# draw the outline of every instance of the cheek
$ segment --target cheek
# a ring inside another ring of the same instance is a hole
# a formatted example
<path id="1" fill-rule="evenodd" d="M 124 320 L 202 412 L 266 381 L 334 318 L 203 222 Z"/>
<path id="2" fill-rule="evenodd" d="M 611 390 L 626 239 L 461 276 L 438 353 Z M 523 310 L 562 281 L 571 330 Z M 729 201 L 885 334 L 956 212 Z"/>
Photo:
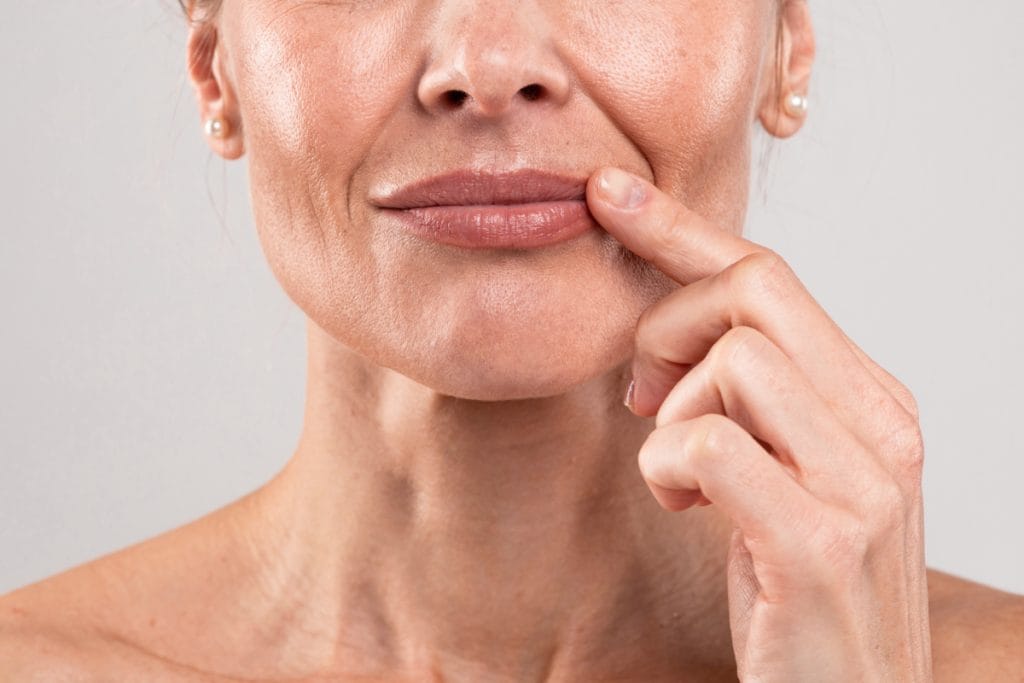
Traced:
<path id="1" fill-rule="evenodd" d="M 588 75 L 590 93 L 641 153 L 654 174 L 656 184 L 697 211 L 738 232 L 741 228 L 749 174 L 749 148 L 763 58 L 772 23 L 772 3 L 750 0 L 675 0 L 671 2 L 611 4 L 579 13 L 571 51 L 580 57 L 580 69 Z"/>
<path id="2" fill-rule="evenodd" d="M 237 16 L 233 44 L 240 59 L 238 79 L 247 139 L 253 141 L 250 158 L 258 161 L 269 152 L 303 164 L 339 161 L 337 151 L 345 149 L 347 158 L 358 159 L 361 148 L 370 142 L 365 133 L 394 112 L 396 102 L 407 94 L 399 87 L 400 69 L 413 70 L 413 58 L 404 54 L 401 36 L 412 30 L 412 13 L 399 7 L 365 16 L 345 11 L 337 4 L 300 3 L 293 5 L 278 2 L 273 10 L 256 3 Z M 330 157 L 322 153 L 325 144 L 336 153 Z"/>
<path id="3" fill-rule="evenodd" d="M 365 233 L 352 223 L 350 201 L 359 201 L 358 189 L 350 184 L 385 122 L 408 91 L 397 68 L 415 69 L 414 57 L 403 54 L 402 36 L 408 34 L 413 17 L 400 5 L 364 17 L 350 13 L 338 3 L 279 3 L 232 5 L 234 13 L 226 17 L 230 53 L 237 56 L 234 75 L 244 128 L 255 221 L 267 259 L 285 290 L 304 310 L 322 304 L 327 284 L 337 291 L 357 291 L 357 271 L 371 267 Z"/>

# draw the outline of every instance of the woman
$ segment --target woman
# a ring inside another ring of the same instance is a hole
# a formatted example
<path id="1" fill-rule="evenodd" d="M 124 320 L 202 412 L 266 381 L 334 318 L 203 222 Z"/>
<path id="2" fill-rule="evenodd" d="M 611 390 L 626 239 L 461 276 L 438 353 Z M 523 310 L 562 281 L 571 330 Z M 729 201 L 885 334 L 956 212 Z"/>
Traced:
<path id="1" fill-rule="evenodd" d="M 920 482 L 923 452 L 914 397 L 843 334 L 774 251 L 741 237 L 754 126 L 782 139 L 796 133 L 805 119 L 814 43 L 806 0 L 517 1 L 315 2 L 308 0 L 203 0 L 190 7 L 189 69 L 210 146 L 228 160 L 248 155 L 255 218 L 268 261 L 284 289 L 309 318 L 308 388 L 303 434 L 287 467 L 261 489 L 195 522 L 10 594 L 2 600 L 0 661 L 5 680 L 656 681 L 1019 680 L 1024 667 L 1022 598 L 925 569 Z"/>

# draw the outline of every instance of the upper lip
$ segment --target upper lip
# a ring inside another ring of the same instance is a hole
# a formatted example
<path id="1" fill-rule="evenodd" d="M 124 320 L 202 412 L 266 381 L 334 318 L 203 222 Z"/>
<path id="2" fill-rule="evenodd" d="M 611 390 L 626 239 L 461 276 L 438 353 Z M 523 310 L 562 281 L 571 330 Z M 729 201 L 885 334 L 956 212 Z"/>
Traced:
<path id="1" fill-rule="evenodd" d="M 585 199 L 586 178 L 578 178 L 538 169 L 526 168 L 512 171 L 490 172 L 474 169 L 461 169 L 413 182 L 385 195 L 371 198 L 372 203 L 385 208 L 404 209 L 433 206 L 517 204 Z"/>

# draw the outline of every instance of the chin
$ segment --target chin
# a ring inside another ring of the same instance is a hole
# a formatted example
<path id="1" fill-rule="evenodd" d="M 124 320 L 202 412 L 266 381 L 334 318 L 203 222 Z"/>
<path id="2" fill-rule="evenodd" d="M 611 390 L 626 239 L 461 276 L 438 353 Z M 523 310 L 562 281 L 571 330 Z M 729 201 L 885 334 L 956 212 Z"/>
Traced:
<path id="1" fill-rule="evenodd" d="M 390 369 L 439 394 L 477 401 L 507 401 L 547 397 L 566 393 L 605 374 L 620 374 L 633 355 L 636 323 L 643 310 L 677 286 L 662 274 L 622 256 L 629 253 L 612 243 L 602 249 L 584 240 L 563 249 L 541 250 L 527 254 L 498 256 L 396 249 L 377 263 L 378 273 L 369 276 L 355 267 L 339 267 L 327 276 L 310 279 L 279 277 L 298 305 L 331 338 L 374 365 Z M 283 275 L 303 274 L 301 270 L 284 268 Z"/>
<path id="2" fill-rule="evenodd" d="M 623 335 L 618 343 L 593 344 L 579 338 L 541 340 L 516 344 L 516 340 L 480 345 L 465 353 L 439 353 L 419 364 L 412 364 L 404 370 L 394 368 L 439 394 L 477 401 L 506 401 L 548 397 L 567 393 L 598 376 L 614 371 L 630 360 L 633 346 L 632 335 Z"/>
<path id="3" fill-rule="evenodd" d="M 600 287 L 592 288 L 591 295 L 582 297 L 576 289 L 547 288 L 543 297 L 523 286 L 518 288 L 481 287 L 463 296 L 447 296 L 434 315 L 419 318 L 424 328 L 399 330 L 389 345 L 393 352 L 384 364 L 439 393 L 461 398 L 483 401 L 521 400 L 562 394 L 602 374 L 614 372 L 631 359 L 634 347 L 635 322 L 640 312 L 621 299 L 613 300 L 611 287 L 602 298 Z"/>

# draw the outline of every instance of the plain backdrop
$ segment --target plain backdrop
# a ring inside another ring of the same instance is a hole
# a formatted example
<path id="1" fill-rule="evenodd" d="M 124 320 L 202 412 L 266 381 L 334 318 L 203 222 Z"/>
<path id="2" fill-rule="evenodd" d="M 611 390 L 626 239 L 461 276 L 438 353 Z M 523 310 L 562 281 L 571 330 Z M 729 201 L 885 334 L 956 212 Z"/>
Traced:
<path id="1" fill-rule="evenodd" d="M 171 0 L 7 2 L 0 25 L 0 131 L 0 482 L 0 594 L 193 520 L 261 485 L 285 464 L 299 437 L 305 379 L 304 318 L 275 282 L 260 250 L 250 215 L 245 164 L 224 162 L 207 151 L 184 71 L 184 24 Z M 820 46 L 808 125 L 797 138 L 757 147 L 746 236 L 781 252 L 825 309 L 866 352 L 910 387 L 920 403 L 926 449 L 925 488 L 927 560 L 931 566 L 1017 592 L 1024 592 L 1024 442 L 1021 435 L 1024 375 L 1024 221 L 1021 217 L 1024 99 L 1023 4 L 1017 0 L 941 3 L 922 0 L 812 0 Z"/>

